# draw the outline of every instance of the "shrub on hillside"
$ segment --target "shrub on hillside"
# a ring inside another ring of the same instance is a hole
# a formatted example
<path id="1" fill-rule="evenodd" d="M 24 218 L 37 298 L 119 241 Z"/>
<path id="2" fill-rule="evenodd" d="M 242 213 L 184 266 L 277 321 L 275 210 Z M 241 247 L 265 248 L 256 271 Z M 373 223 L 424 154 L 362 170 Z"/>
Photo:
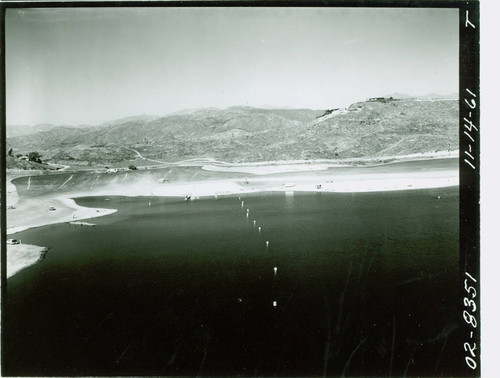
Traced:
<path id="1" fill-rule="evenodd" d="M 36 151 L 34 152 L 30 152 L 28 155 L 28 157 L 29 161 L 38 163 L 42 163 L 41 158 L 40 160 L 41 155 L 37 152 Z"/>

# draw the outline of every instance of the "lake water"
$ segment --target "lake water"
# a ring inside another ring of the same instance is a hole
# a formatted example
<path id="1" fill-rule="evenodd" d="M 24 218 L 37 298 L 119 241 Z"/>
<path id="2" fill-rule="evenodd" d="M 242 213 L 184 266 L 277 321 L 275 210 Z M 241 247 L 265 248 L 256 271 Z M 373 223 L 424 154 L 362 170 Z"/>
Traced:
<path id="1" fill-rule="evenodd" d="M 45 260 L 8 279 L 4 331 L 3 368 L 7 375 L 190 375 L 293 376 L 410 375 L 454 376 L 470 374 L 463 361 L 463 345 L 457 328 L 461 321 L 459 294 L 459 189 L 453 188 L 374 193 L 308 193 L 291 195 L 282 193 L 222 197 L 189 202 L 172 198 L 89 197 L 76 200 L 82 206 L 118 208 L 120 212 L 93 220 L 97 227 L 74 226 L 67 224 L 52 225 L 16 234 L 24 242 L 50 247 Z"/>

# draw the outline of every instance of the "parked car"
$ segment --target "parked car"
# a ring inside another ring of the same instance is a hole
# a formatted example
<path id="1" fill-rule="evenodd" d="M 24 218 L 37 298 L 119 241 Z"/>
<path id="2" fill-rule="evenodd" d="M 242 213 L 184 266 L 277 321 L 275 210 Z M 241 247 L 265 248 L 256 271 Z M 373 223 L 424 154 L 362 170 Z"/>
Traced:
<path id="1" fill-rule="evenodd" d="M 21 240 L 17 239 L 7 239 L 7 244 L 14 245 L 21 244 Z"/>
<path id="2" fill-rule="evenodd" d="M 57 209 L 55 207 L 51 206 L 49 208 L 50 211 L 54 211 Z"/>

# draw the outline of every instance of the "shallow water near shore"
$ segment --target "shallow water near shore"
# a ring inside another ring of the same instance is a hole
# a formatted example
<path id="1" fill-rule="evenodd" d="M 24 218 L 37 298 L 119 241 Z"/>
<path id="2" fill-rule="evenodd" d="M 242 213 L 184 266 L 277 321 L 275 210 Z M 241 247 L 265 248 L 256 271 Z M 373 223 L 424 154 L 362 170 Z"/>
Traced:
<path id="1" fill-rule="evenodd" d="M 22 241 L 51 248 L 44 261 L 28 268 L 8 280 L 4 336 L 4 373 L 11 375 L 160 375 L 330 376 L 353 375 L 411 376 L 418 375 L 445 376 L 468 375 L 457 329 L 460 322 L 459 281 L 459 187 L 437 189 L 368 193 L 267 193 L 239 196 L 234 195 L 188 202 L 178 198 L 146 197 L 89 197 L 76 199 L 81 206 L 119 209 L 118 213 L 92 220 L 96 227 L 57 224 L 18 233 Z"/>

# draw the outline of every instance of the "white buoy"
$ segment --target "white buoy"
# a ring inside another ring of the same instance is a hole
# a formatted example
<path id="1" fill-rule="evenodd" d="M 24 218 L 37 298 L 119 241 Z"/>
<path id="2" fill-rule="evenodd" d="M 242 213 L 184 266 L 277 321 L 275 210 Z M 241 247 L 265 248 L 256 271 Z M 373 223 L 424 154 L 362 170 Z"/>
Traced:
<path id="1" fill-rule="evenodd" d="M 266 247 L 269 247 L 269 241 L 266 241 Z"/>
<path id="2" fill-rule="evenodd" d="M 246 212 L 249 213 L 249 209 L 247 208 Z"/>
<path id="3" fill-rule="evenodd" d="M 261 227 L 259 225 L 258 230 L 260 234 L 261 231 Z"/>
<path id="4" fill-rule="evenodd" d="M 249 216 L 248 212 L 247 214 L 246 212 L 246 218 L 250 217 Z"/>
<path id="5" fill-rule="evenodd" d="M 277 301 L 273 301 L 273 307 L 277 307 Z"/>
<path id="6" fill-rule="evenodd" d="M 256 220 L 254 220 L 253 223 L 254 226 L 256 226 Z"/>
<path id="7" fill-rule="evenodd" d="M 149 201 L 149 206 L 151 206 L 151 201 Z"/>
<path id="8" fill-rule="evenodd" d="M 276 277 L 277 273 L 277 267 L 274 267 L 274 274 Z"/>
<path id="9" fill-rule="evenodd" d="M 241 207 L 245 206 L 244 205 L 244 201 L 241 202 Z"/>

